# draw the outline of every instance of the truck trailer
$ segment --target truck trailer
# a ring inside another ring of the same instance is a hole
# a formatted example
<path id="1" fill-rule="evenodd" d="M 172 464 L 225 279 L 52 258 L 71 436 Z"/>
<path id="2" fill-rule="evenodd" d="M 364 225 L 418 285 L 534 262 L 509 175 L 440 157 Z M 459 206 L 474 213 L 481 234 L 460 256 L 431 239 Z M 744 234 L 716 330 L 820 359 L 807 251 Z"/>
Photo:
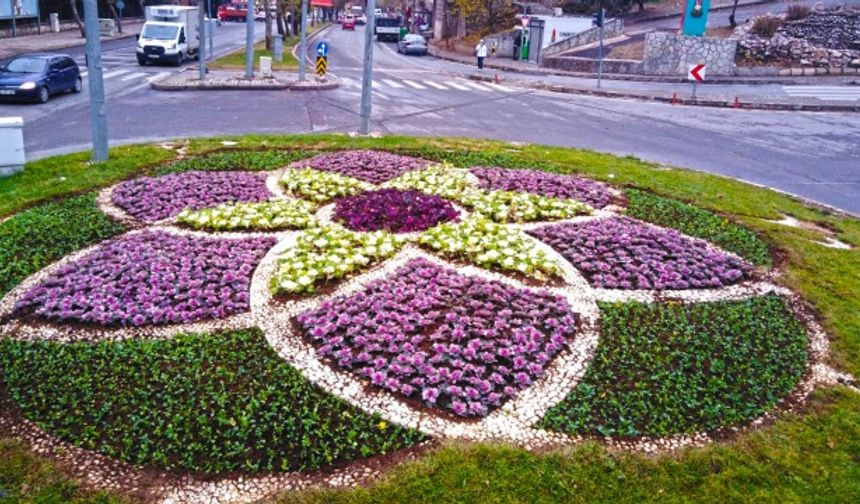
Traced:
<path id="1" fill-rule="evenodd" d="M 150 62 L 156 63 L 161 62 L 171 63 L 178 66 L 187 58 L 197 56 L 199 51 L 198 12 L 198 7 L 161 5 L 157 6 L 147 6 L 145 10 L 145 23 L 138 38 L 136 51 L 138 64 L 144 65 Z"/>

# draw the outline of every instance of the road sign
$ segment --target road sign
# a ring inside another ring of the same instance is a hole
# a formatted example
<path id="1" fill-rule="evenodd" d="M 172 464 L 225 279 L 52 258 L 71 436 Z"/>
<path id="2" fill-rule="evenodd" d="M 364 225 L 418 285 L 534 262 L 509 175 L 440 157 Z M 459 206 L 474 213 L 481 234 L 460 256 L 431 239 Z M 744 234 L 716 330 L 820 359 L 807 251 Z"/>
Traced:
<path id="1" fill-rule="evenodd" d="M 329 52 L 329 46 L 327 42 L 323 41 L 320 41 L 316 46 L 316 52 L 319 57 L 327 57 Z"/>
<path id="2" fill-rule="evenodd" d="M 115 4 L 115 7 L 120 10 L 124 9 L 125 5 L 123 1 L 124 0 L 117 0 Z"/>
<path id="3" fill-rule="evenodd" d="M 521 23 L 523 27 L 527 27 L 529 24 L 529 17 L 525 16 L 524 16 L 519 19 L 521 19 Z"/>
<path id="4" fill-rule="evenodd" d="M 327 57 L 323 56 L 317 56 L 316 65 L 316 74 L 321 77 L 326 74 L 327 68 Z"/>
<path id="5" fill-rule="evenodd" d="M 702 64 L 695 65 L 689 65 L 687 77 L 688 80 L 693 81 L 703 82 L 705 79 L 705 69 L 706 65 Z"/>

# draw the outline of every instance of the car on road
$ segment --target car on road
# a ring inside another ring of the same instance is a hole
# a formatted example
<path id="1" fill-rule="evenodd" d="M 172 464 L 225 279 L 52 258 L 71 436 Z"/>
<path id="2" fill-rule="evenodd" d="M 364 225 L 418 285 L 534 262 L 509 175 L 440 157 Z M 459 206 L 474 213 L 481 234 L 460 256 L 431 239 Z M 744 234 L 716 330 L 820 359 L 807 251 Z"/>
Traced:
<path id="1" fill-rule="evenodd" d="M 407 55 L 427 55 L 428 49 L 425 38 L 423 36 L 416 34 L 406 34 L 403 39 L 399 40 L 397 48 L 398 52 Z"/>
<path id="2" fill-rule="evenodd" d="M 355 17 L 351 15 L 348 15 L 344 17 L 344 19 L 341 24 L 343 30 L 356 30 L 356 24 Z"/>
<path id="3" fill-rule="evenodd" d="M 366 15 L 362 14 L 356 18 L 356 23 L 359 25 L 366 25 L 367 23 L 367 19 Z"/>
<path id="4" fill-rule="evenodd" d="M 247 20 L 247 4 L 235 2 L 236 3 L 223 4 L 218 7 L 217 16 L 222 23 L 230 21 L 243 22 Z"/>
<path id="5" fill-rule="evenodd" d="M 79 93 L 82 89 L 82 79 L 78 65 L 71 57 L 65 54 L 28 54 L 15 57 L 0 68 L 0 99 L 12 101 L 31 101 L 46 103 L 52 95 L 68 91 Z"/>

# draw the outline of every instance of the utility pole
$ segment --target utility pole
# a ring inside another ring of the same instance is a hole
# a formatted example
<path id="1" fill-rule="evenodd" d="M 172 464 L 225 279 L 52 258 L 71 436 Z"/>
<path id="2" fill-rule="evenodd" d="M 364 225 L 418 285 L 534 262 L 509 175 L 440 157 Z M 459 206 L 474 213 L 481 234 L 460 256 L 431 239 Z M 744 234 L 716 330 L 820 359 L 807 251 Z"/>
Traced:
<path id="1" fill-rule="evenodd" d="M 301 20 L 300 39 L 299 62 L 299 81 L 304 83 L 306 76 L 306 69 L 307 49 L 306 45 L 307 41 L 307 20 L 308 0 L 302 0 L 301 7 Z"/>
<path id="2" fill-rule="evenodd" d="M 254 7 L 254 0 L 249 0 L 247 3 L 246 18 L 246 44 L 245 79 L 252 79 L 254 75 L 253 70 L 254 42 L 254 24 L 255 20 Z"/>
<path id="3" fill-rule="evenodd" d="M 209 50 L 207 54 L 210 60 L 214 58 L 214 54 L 213 27 L 213 20 L 211 16 L 212 12 L 211 5 L 211 0 L 206 0 L 207 10 L 207 17 L 209 18 L 209 22 L 207 28 L 208 40 L 209 46 Z"/>
<path id="4" fill-rule="evenodd" d="M 362 83 L 361 118 L 360 135 L 368 135 L 370 132 L 370 123 L 372 107 L 371 103 L 372 81 L 373 46 L 376 16 L 373 14 L 376 7 L 376 0 L 368 0 L 367 5 L 368 19 L 365 29 L 364 61 Z"/>
<path id="5" fill-rule="evenodd" d="M 205 12 L 205 3 L 199 0 L 198 5 L 198 50 L 199 78 L 201 81 L 205 80 L 206 74 L 206 61 L 205 57 L 206 53 L 206 33 L 207 27 Z M 189 37 L 192 34 L 188 34 Z"/>
<path id="6" fill-rule="evenodd" d="M 599 27 L 599 43 L 598 66 L 598 72 L 597 87 L 601 89 L 602 81 L 603 60 L 604 46 L 604 36 L 605 14 L 605 10 L 602 5 L 602 1 L 601 0 L 599 12 L 596 17 L 596 22 Z"/>
<path id="7" fill-rule="evenodd" d="M 108 159 L 108 139 L 102 63 L 98 17 L 98 7 L 97 0 L 84 0 L 86 43 L 86 57 L 88 73 L 92 141 L 93 145 L 92 162 L 100 162 Z"/>

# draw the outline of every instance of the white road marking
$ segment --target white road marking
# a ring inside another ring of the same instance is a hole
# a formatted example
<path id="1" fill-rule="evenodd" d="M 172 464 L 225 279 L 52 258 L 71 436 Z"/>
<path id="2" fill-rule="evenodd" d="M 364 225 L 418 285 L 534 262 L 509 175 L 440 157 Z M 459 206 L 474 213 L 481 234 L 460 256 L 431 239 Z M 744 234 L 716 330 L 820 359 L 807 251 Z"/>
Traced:
<path id="1" fill-rule="evenodd" d="M 490 91 L 493 89 L 484 86 L 484 85 L 474 81 L 464 81 L 465 84 L 474 88 L 481 91 Z"/>
<path id="2" fill-rule="evenodd" d="M 147 73 L 143 72 L 137 72 L 130 74 L 120 79 L 120 80 L 124 82 L 136 79 L 143 77 L 147 75 Z"/>
<path id="3" fill-rule="evenodd" d="M 839 101 L 847 101 L 860 100 L 860 87 L 842 86 L 783 86 L 783 89 L 788 96 L 815 98 L 822 100 Z"/>
<path id="4" fill-rule="evenodd" d="M 146 82 L 151 83 L 164 77 L 170 74 L 172 72 L 161 72 L 148 78 Z"/>
<path id="5" fill-rule="evenodd" d="M 440 84 L 433 81 L 422 81 L 426 84 L 437 89 L 442 90 L 449 90 L 448 88 Z"/>
<path id="6" fill-rule="evenodd" d="M 381 79 L 385 84 L 393 88 L 398 89 L 404 88 L 405 87 L 401 84 L 395 81 L 388 79 Z"/>
<path id="7" fill-rule="evenodd" d="M 360 87 L 360 83 L 350 78 L 346 77 L 341 77 L 340 79 L 344 84 L 345 85 L 351 87 Z"/>
<path id="8" fill-rule="evenodd" d="M 103 79 L 107 79 L 124 74 L 129 72 L 129 70 L 115 70 L 117 71 L 108 72 L 103 74 Z"/>
<path id="9" fill-rule="evenodd" d="M 466 87 L 456 82 L 452 81 L 446 81 L 445 84 L 459 90 L 464 91 L 469 91 L 469 88 Z"/>
<path id="10" fill-rule="evenodd" d="M 428 88 L 416 82 L 406 79 L 402 79 L 402 83 L 403 82 L 411 87 L 412 87 L 419 90 L 427 90 Z"/>
<path id="11" fill-rule="evenodd" d="M 513 92 L 514 90 L 503 85 L 491 82 L 486 82 L 484 84 L 500 91 L 507 92 Z"/>

